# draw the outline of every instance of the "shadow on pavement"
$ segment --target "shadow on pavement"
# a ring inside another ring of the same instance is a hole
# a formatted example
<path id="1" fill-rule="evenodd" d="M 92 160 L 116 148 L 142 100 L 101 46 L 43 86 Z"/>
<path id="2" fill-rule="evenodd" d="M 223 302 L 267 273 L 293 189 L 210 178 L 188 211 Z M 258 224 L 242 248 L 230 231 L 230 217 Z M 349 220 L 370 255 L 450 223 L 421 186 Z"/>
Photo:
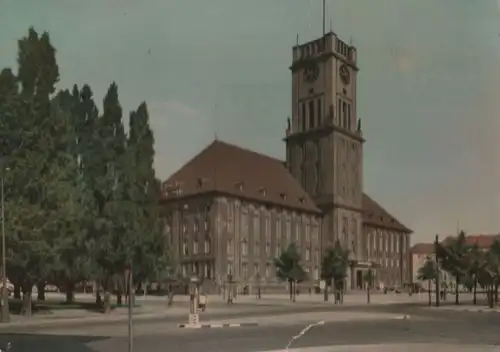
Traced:
<path id="1" fill-rule="evenodd" d="M 0 334 L 0 347 L 3 348 L 8 342 L 12 342 L 12 347 L 11 352 L 53 352 L 57 351 L 64 352 L 94 352 L 95 350 L 86 346 L 87 343 L 107 339 L 107 337 L 85 336 L 64 336 L 48 335 L 26 334 L 19 333 L 19 334 L 10 333 L 8 334 Z"/>

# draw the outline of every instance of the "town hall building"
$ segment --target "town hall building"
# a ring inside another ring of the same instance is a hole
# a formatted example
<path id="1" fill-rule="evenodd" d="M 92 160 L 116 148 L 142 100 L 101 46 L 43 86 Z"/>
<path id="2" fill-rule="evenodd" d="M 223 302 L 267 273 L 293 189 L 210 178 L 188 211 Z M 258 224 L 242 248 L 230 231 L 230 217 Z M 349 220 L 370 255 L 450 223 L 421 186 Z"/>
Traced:
<path id="1" fill-rule="evenodd" d="M 285 134 L 286 161 L 280 160 L 216 140 L 188 162 L 163 183 L 165 216 L 167 220 L 167 234 L 181 273 L 186 277 L 195 274 L 201 277 L 206 290 L 216 290 L 224 286 L 230 276 L 240 288 L 262 287 L 270 290 L 287 288 L 275 276 L 274 260 L 293 242 L 297 245 L 308 280 L 301 284 L 311 288 L 319 284 L 322 256 L 326 248 L 338 241 L 351 252 L 347 283 L 347 289 L 363 289 L 363 273 L 370 267 L 375 268 L 376 276 L 375 284 L 387 287 L 399 287 L 410 281 L 409 249 L 411 231 L 363 191 L 363 146 L 365 141 L 357 111 L 357 49 L 344 42 L 331 32 L 316 40 L 294 47 L 292 64 L 290 68 L 292 76 L 292 107 Z"/>

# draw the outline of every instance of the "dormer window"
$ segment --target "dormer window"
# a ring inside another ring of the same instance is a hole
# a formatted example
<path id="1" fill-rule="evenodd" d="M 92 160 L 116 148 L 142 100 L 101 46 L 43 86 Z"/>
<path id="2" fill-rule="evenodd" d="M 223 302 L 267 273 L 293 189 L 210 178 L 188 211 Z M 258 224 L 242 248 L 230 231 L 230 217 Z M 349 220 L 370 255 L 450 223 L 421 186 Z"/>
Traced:
<path id="1" fill-rule="evenodd" d="M 380 220 L 383 222 L 384 221 L 384 217 L 382 216 L 380 216 Z"/>
<path id="2" fill-rule="evenodd" d="M 267 192 L 265 188 L 261 188 L 260 187 L 259 192 L 261 196 L 266 196 L 267 194 Z"/>
<path id="3" fill-rule="evenodd" d="M 202 177 L 198 177 L 197 180 L 197 187 L 198 189 L 202 187 L 203 185 L 203 179 Z"/>
<path id="4" fill-rule="evenodd" d="M 243 182 L 237 182 L 236 181 L 235 186 L 239 191 L 243 191 Z"/>
<path id="5" fill-rule="evenodd" d="M 300 204 L 304 204 L 305 202 L 305 198 L 304 197 L 300 197 L 299 200 Z"/>
<path id="6" fill-rule="evenodd" d="M 284 193 L 280 193 L 280 197 L 282 200 L 286 200 L 286 194 Z"/>

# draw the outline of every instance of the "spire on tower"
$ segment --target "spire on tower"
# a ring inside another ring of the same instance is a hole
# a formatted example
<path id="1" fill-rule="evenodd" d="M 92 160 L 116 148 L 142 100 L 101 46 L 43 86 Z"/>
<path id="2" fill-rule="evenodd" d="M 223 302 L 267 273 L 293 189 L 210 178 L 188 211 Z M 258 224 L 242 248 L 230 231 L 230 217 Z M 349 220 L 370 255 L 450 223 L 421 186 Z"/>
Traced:
<path id="1" fill-rule="evenodd" d="M 323 0 L 323 36 L 325 36 L 326 32 L 325 34 L 326 28 L 325 30 L 326 24 L 326 0 Z"/>

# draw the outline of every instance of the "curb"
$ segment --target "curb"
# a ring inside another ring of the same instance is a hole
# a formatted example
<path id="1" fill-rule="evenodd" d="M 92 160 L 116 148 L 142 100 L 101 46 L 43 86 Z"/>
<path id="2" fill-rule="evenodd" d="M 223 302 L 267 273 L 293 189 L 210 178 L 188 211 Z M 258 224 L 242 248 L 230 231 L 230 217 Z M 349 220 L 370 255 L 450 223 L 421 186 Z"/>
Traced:
<path id="1" fill-rule="evenodd" d="M 253 327 L 258 326 L 258 323 L 251 322 L 249 323 L 238 323 L 216 324 L 179 324 L 179 328 L 195 329 L 204 328 L 221 328 L 242 327 Z"/>

